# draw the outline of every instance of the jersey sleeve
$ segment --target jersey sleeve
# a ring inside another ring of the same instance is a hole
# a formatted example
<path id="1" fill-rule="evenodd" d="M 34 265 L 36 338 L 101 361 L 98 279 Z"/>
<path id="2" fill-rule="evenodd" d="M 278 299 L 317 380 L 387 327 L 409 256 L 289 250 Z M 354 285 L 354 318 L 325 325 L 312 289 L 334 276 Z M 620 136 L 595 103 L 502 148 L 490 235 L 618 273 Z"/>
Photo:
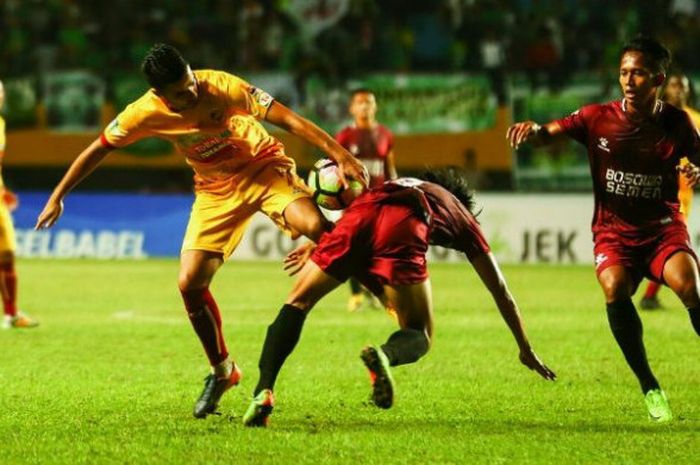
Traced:
<path id="1" fill-rule="evenodd" d="M 144 113 L 140 110 L 136 104 L 131 104 L 124 109 L 105 129 L 100 138 L 104 147 L 114 148 L 118 148 L 126 146 L 146 137 L 149 135 L 144 123 Z"/>
<path id="2" fill-rule="evenodd" d="M 264 119 L 274 100 L 272 96 L 260 88 L 250 84 L 244 80 L 227 73 L 222 73 L 223 85 L 224 90 L 230 99 L 232 105 L 235 109 L 251 115 L 258 119 Z"/>
<path id="3" fill-rule="evenodd" d="M 592 110 L 592 107 L 588 106 L 589 107 L 583 107 L 575 111 L 569 115 L 556 121 L 565 133 L 566 134 L 578 142 L 585 145 L 587 141 L 588 133 L 588 127 L 587 123 L 588 117 Z"/>
<path id="4" fill-rule="evenodd" d="M 394 135 L 389 129 L 385 128 L 386 137 L 388 142 L 388 147 L 387 152 L 389 152 L 393 150 L 394 146 Z"/>
<path id="5" fill-rule="evenodd" d="M 490 252 L 490 247 L 477 221 L 472 216 L 465 216 L 459 228 L 455 244 L 455 248 L 465 253 L 470 262 L 476 257 Z"/>

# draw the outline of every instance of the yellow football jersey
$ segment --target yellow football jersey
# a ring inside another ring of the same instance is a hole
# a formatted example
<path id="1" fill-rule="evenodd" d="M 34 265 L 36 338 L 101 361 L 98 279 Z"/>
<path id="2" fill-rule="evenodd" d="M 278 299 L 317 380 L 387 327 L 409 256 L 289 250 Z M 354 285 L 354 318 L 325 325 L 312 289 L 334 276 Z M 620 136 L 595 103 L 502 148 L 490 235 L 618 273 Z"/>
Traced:
<path id="1" fill-rule="evenodd" d="M 692 188 L 689 186 L 685 176 L 680 175 L 679 178 L 679 192 L 680 210 L 683 215 L 687 218 L 690 213 L 694 193 Z M 696 129 L 700 131 L 700 113 L 692 108 L 687 106 L 683 107 L 683 109 L 689 116 Z"/>
<path id="2" fill-rule="evenodd" d="M 210 70 L 198 70 L 194 72 L 198 88 L 198 100 L 195 106 L 179 113 L 171 111 L 152 88 L 137 100 L 129 105 L 107 126 L 102 135 L 103 144 L 116 148 L 123 147 L 146 137 L 154 136 L 171 141 L 195 172 L 195 186 L 198 191 L 219 192 L 228 190 L 238 173 L 251 162 L 269 158 L 285 158 L 292 167 L 294 162 L 284 155 L 282 144 L 270 135 L 258 120 L 264 119 L 274 98 L 262 90 L 251 85 L 242 79 L 225 72 Z"/>

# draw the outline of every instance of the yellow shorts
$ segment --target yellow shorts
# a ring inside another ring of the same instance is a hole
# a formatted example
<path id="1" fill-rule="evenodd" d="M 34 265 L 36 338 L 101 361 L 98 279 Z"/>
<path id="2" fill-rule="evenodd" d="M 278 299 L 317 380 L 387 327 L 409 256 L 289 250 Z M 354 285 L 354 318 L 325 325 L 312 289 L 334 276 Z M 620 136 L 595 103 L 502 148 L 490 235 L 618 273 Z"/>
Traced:
<path id="1" fill-rule="evenodd" d="M 191 250 L 202 250 L 221 253 L 225 259 L 231 255 L 241 240 L 247 226 L 255 213 L 261 211 L 274 221 L 280 229 L 293 236 L 297 234 L 287 225 L 283 215 L 285 208 L 296 200 L 311 196 L 309 189 L 296 173 L 294 163 L 289 159 L 254 162 L 232 177 L 232 188 L 225 193 L 197 192 L 183 242 L 182 251 Z"/>
<path id="2" fill-rule="evenodd" d="M 0 201 L 0 252 L 15 252 L 16 248 L 16 240 L 14 227 L 12 219 L 8 209 L 5 204 Z"/>

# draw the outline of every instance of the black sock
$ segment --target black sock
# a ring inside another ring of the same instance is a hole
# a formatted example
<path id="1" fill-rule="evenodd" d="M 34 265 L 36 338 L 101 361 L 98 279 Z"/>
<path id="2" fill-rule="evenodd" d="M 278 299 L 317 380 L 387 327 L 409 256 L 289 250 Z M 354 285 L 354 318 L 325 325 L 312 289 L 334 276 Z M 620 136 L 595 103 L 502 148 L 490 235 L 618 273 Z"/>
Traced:
<path id="1" fill-rule="evenodd" d="M 284 362 L 296 345 L 299 339 L 307 312 L 290 305 L 284 304 L 273 324 L 268 326 L 267 332 L 259 362 L 260 378 L 254 392 L 254 396 L 264 389 L 273 389 L 278 374 Z"/>
<path id="2" fill-rule="evenodd" d="M 691 322 L 694 329 L 697 335 L 700 336 L 700 307 L 696 307 L 692 308 L 689 308 L 688 310 Z"/>
<path id="3" fill-rule="evenodd" d="M 382 351 L 386 354 L 391 366 L 401 365 L 415 362 L 428 352 L 429 348 L 429 341 L 424 331 L 420 331 L 408 328 L 410 329 L 402 329 L 395 332 L 390 336 L 386 343 L 381 346 Z"/>
<path id="4" fill-rule="evenodd" d="M 362 292 L 362 288 L 359 282 L 356 278 L 352 277 L 348 279 L 351 290 L 351 293 L 354 295 L 360 294 Z"/>
<path id="5" fill-rule="evenodd" d="M 615 338 L 625 357 L 628 364 L 639 380 L 643 393 L 659 388 L 659 384 L 652 372 L 647 359 L 644 345 L 642 323 L 630 298 L 607 304 L 607 312 L 609 324 Z"/>

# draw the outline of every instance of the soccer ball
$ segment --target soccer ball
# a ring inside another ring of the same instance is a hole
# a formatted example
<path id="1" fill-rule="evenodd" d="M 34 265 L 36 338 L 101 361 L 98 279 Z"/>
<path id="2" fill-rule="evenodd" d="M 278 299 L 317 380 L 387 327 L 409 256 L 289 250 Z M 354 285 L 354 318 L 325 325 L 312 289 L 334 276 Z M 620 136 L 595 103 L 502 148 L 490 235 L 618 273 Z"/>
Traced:
<path id="1" fill-rule="evenodd" d="M 357 197 L 363 192 L 363 186 L 359 181 L 348 179 L 348 188 L 343 187 L 340 177 L 339 168 L 335 161 L 325 158 L 316 162 L 309 175 L 308 182 L 309 187 L 313 190 L 313 197 L 317 204 L 322 207 L 329 210 L 341 210 L 345 208 Z"/>

